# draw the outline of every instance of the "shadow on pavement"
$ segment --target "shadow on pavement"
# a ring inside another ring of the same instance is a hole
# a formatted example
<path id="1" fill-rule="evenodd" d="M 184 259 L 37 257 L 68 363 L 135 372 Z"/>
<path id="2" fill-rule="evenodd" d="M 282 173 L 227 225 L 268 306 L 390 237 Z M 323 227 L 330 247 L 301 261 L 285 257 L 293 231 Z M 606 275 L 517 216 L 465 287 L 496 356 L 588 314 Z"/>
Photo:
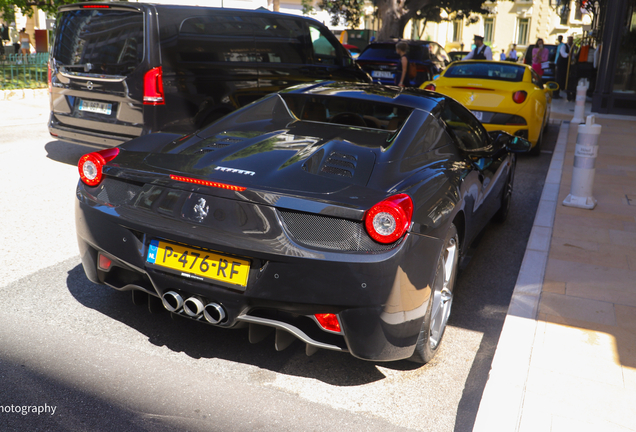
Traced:
<path id="1" fill-rule="evenodd" d="M 131 292 L 118 292 L 110 287 L 94 284 L 87 279 L 82 266 L 78 265 L 68 273 L 67 284 L 70 293 L 79 302 L 86 307 L 97 311 L 132 328 L 146 336 L 149 342 L 157 346 L 165 346 L 175 352 L 182 352 L 195 359 L 206 358 L 217 358 L 252 365 L 275 372 L 316 379 L 336 386 L 357 386 L 381 380 L 386 377 L 376 368 L 376 363 L 359 360 L 346 353 L 320 350 L 304 362 L 294 362 L 289 360 L 294 356 L 299 355 L 304 356 L 305 345 L 299 341 L 295 341 L 290 347 L 281 352 L 275 351 L 273 333 L 263 341 L 257 344 L 249 344 L 247 328 L 237 329 L 229 329 L 219 328 L 178 316 L 174 317 L 166 310 L 152 315 L 145 306 L 136 306 L 131 302 Z M 402 370 L 415 369 L 422 366 L 413 363 L 404 361 L 391 363 L 382 363 L 382 367 L 390 367 Z"/>
<path id="2" fill-rule="evenodd" d="M 47 151 L 47 157 L 52 160 L 71 165 L 77 165 L 79 158 L 85 154 L 95 151 L 95 148 L 78 144 L 73 144 L 58 140 L 48 142 L 45 146 L 45 150 Z"/>

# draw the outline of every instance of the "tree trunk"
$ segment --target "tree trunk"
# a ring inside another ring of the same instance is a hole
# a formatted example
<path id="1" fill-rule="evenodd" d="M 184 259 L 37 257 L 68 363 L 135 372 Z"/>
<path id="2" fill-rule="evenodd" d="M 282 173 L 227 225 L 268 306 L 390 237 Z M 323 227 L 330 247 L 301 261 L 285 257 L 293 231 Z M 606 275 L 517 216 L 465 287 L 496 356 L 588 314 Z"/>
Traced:
<path id="1" fill-rule="evenodd" d="M 415 17 L 417 11 L 428 4 L 431 0 L 379 0 L 377 4 L 379 16 L 382 21 L 382 26 L 379 31 L 378 36 L 378 40 L 382 40 L 392 38 L 403 38 L 404 29 L 411 18 Z"/>

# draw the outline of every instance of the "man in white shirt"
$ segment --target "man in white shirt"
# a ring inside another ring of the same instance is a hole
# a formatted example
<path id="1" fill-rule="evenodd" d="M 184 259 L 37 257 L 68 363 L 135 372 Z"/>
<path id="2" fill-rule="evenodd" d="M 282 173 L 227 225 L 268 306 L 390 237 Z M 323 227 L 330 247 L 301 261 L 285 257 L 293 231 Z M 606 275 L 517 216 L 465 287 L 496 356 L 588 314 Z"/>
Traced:
<path id="1" fill-rule="evenodd" d="M 471 59 L 478 60 L 492 60 L 492 50 L 488 46 L 483 43 L 483 36 L 475 35 L 474 38 L 475 48 L 469 53 L 465 56 L 463 60 L 467 60 Z"/>
<path id="2" fill-rule="evenodd" d="M 570 95 L 565 87 L 567 78 L 569 56 L 573 42 L 573 37 L 568 35 L 567 43 L 562 43 L 562 37 L 559 35 L 559 41 L 558 52 L 556 60 L 556 80 L 559 85 L 559 91 L 554 93 L 553 98 L 557 99 L 560 98 L 560 92 L 561 90 L 565 91 L 568 96 L 568 101 L 571 97 L 571 93 Z"/>
<path id="3" fill-rule="evenodd" d="M 516 49 L 516 44 L 513 44 L 512 48 L 508 56 L 508 60 L 512 62 L 516 62 L 518 61 Z"/>

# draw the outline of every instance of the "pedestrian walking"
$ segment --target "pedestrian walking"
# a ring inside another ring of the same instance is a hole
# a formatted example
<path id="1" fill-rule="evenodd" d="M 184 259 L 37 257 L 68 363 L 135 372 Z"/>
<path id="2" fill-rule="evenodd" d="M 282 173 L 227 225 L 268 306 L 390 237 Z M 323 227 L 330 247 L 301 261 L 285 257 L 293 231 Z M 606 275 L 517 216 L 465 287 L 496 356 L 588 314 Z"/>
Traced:
<path id="1" fill-rule="evenodd" d="M 500 61 L 504 61 L 506 60 L 506 56 L 505 51 L 503 48 L 501 51 L 500 57 Z"/>
<path id="2" fill-rule="evenodd" d="M 474 35 L 474 39 L 475 47 L 472 51 L 465 56 L 463 60 L 467 60 L 471 59 L 476 60 L 492 60 L 492 52 L 491 48 L 484 44 L 483 41 L 484 40 L 483 36 L 478 35 Z"/>
<path id="3" fill-rule="evenodd" d="M 408 67 L 408 63 L 409 65 L 407 54 L 409 50 L 409 45 L 405 42 L 401 41 L 396 44 L 396 51 L 400 58 L 395 75 L 395 84 L 401 87 L 403 87 L 409 82 L 407 77 Z"/>
<path id="4" fill-rule="evenodd" d="M 20 51 L 23 55 L 27 55 L 31 52 L 30 51 L 31 42 L 29 34 L 27 33 L 25 28 L 24 28 L 20 31 L 19 35 L 20 45 Z"/>
<path id="5" fill-rule="evenodd" d="M 556 80 L 559 85 L 559 91 L 554 98 L 560 98 L 559 94 L 561 90 L 565 91 L 567 95 L 566 83 L 568 70 L 568 63 L 570 55 L 571 48 L 573 44 L 573 37 L 568 35 L 567 43 L 563 43 L 562 36 L 559 36 L 559 45 L 557 49 L 556 72 Z"/>
<path id="6" fill-rule="evenodd" d="M 532 54 L 532 68 L 541 78 L 543 75 L 543 63 L 547 62 L 549 57 L 549 51 L 544 46 L 544 42 L 542 38 L 539 38 L 536 43 L 533 49 Z"/>
<path id="7" fill-rule="evenodd" d="M 516 44 L 514 44 L 513 43 L 512 48 L 508 56 L 508 60 L 512 62 L 517 62 L 518 60 L 516 48 Z"/>

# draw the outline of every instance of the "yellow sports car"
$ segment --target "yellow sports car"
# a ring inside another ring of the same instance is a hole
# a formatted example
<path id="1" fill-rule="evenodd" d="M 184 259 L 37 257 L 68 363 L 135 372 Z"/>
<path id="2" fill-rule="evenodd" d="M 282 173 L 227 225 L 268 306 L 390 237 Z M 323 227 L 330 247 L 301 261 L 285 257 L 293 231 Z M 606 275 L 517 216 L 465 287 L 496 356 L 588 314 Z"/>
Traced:
<path id="1" fill-rule="evenodd" d="M 456 99 L 472 112 L 488 131 L 501 130 L 526 139 L 532 143 L 532 154 L 539 155 L 544 128 L 549 122 L 552 92 L 558 89 L 558 84 L 554 82 L 543 84 L 539 76 L 529 66 L 501 61 L 490 61 L 468 60 L 452 63 L 437 79 L 423 83 L 421 88 L 438 92 Z"/>

